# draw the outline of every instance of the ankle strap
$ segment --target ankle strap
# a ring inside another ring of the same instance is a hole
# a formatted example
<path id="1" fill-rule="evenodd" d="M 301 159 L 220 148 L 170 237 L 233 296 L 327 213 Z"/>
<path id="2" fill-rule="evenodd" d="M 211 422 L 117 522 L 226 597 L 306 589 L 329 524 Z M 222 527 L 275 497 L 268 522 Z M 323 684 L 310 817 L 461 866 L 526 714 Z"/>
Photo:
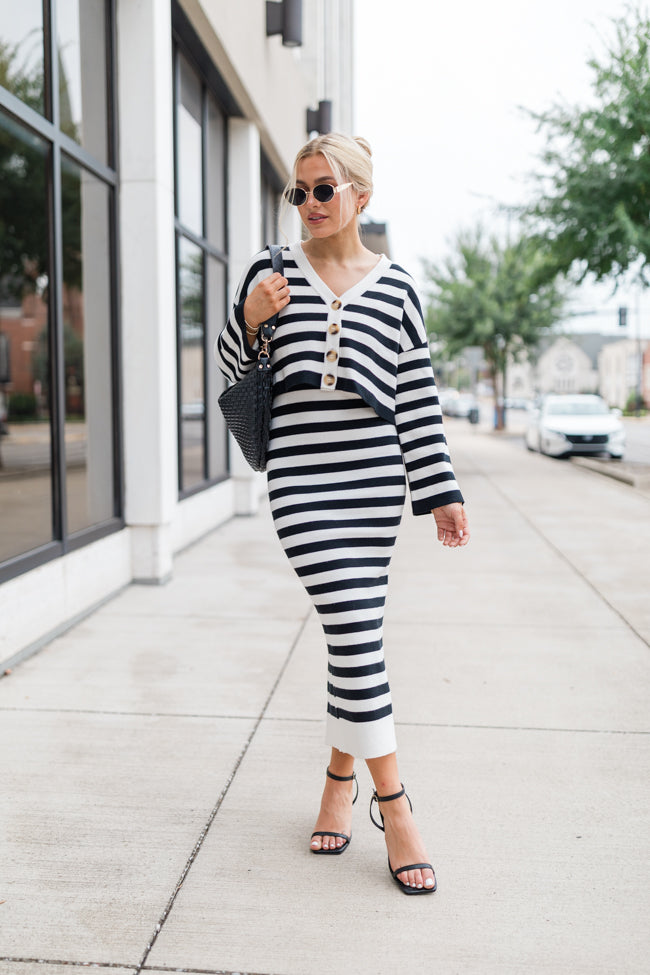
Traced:
<path id="1" fill-rule="evenodd" d="M 402 787 L 400 791 L 394 794 L 386 796 L 379 796 L 375 790 L 373 797 L 378 802 L 386 802 L 394 800 L 399 798 L 405 795 L 405 788 L 401 782 Z"/>
<path id="2" fill-rule="evenodd" d="M 327 777 L 336 781 L 344 782 L 351 781 L 355 782 L 356 789 L 352 804 L 353 806 L 356 802 L 359 794 L 359 787 L 355 771 L 349 776 L 340 776 L 333 773 L 327 767 L 326 771 Z"/>
<path id="3" fill-rule="evenodd" d="M 338 781 L 352 781 L 356 779 L 356 775 L 354 772 L 349 776 L 340 776 L 333 773 L 327 767 L 326 773 L 329 778 Z"/>
<path id="4" fill-rule="evenodd" d="M 383 815 L 380 808 L 379 812 L 381 820 L 381 824 L 376 821 L 373 814 L 373 802 L 379 803 L 392 801 L 406 795 L 406 796 L 411 812 L 413 808 L 409 796 L 405 793 L 405 788 L 402 783 L 402 787 L 400 791 L 394 794 L 386 796 L 379 796 L 376 789 L 371 796 L 369 812 L 371 820 L 376 827 L 385 832 Z"/>

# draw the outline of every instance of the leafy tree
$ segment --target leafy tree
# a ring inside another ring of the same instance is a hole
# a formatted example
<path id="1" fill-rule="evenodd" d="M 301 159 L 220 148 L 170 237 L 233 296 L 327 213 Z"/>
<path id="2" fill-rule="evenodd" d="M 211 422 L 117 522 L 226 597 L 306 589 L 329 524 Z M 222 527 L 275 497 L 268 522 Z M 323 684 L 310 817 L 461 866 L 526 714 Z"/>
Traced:
<path id="1" fill-rule="evenodd" d="M 588 108 L 554 105 L 547 113 L 530 113 L 547 136 L 547 145 L 541 156 L 543 171 L 536 176 L 536 198 L 526 211 L 534 218 L 541 238 L 546 240 L 557 270 L 577 272 L 578 281 L 591 271 L 598 281 L 610 277 L 619 279 L 632 268 L 647 286 L 650 250 L 650 18 L 629 6 L 624 17 L 614 20 L 615 38 L 602 60 L 592 58 L 594 104 Z"/>
<path id="2" fill-rule="evenodd" d="M 425 263 L 425 272 L 430 283 L 427 325 L 430 334 L 444 342 L 448 354 L 452 356 L 469 346 L 481 346 L 494 384 L 498 429 L 504 426 L 503 403 L 498 400 L 505 395 L 507 361 L 524 356 L 560 318 L 564 296 L 557 282 L 557 274 L 530 238 L 522 235 L 512 243 L 502 244 L 494 237 L 486 240 L 482 230 L 458 234 L 453 254 L 440 266 Z"/>

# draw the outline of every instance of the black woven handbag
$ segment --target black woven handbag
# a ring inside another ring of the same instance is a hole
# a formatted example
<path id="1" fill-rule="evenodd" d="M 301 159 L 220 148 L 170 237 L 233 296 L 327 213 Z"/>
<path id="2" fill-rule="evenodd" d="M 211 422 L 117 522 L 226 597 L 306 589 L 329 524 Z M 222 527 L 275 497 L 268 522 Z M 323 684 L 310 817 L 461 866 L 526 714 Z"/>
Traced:
<path id="1" fill-rule="evenodd" d="M 220 395 L 218 402 L 228 427 L 238 443 L 247 462 L 255 471 L 264 471 L 266 467 L 272 399 L 272 371 L 269 346 L 277 321 L 277 314 L 260 326 L 260 349 L 256 366 L 247 372 L 243 378 L 232 385 Z M 273 270 L 283 274 L 282 248 L 278 245 L 269 245 Z"/>

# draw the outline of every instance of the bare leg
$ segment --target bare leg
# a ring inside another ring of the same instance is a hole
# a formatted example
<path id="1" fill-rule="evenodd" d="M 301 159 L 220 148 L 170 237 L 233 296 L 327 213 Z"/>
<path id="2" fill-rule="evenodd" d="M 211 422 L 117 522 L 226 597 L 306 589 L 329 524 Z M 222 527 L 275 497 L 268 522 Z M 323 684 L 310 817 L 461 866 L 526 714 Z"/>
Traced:
<path id="1" fill-rule="evenodd" d="M 406 795 L 398 799 L 379 805 L 384 818 L 385 836 L 391 869 L 395 870 L 402 866 L 414 863 L 429 862 L 425 847 L 411 813 Z M 392 795 L 402 790 L 398 769 L 396 753 L 391 754 L 366 761 L 378 795 L 383 796 Z M 400 882 L 415 887 L 434 887 L 434 875 L 430 869 L 410 871 L 399 876 Z"/>
<path id="2" fill-rule="evenodd" d="M 351 834 L 352 802 L 354 794 L 354 783 L 336 781 L 326 777 L 319 815 L 313 831 L 323 831 L 330 829 L 335 833 Z M 351 776 L 354 769 L 354 757 L 333 747 L 328 768 L 332 774 L 342 776 Z M 311 849 L 330 849 L 342 846 L 345 842 L 343 838 L 325 835 L 313 837 L 310 844 Z"/>

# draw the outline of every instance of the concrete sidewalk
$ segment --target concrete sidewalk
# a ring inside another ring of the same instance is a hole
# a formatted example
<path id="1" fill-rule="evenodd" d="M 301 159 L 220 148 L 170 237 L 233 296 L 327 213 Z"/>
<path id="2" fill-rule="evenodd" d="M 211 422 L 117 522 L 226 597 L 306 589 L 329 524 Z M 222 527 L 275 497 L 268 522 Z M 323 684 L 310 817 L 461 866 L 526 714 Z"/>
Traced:
<path id="1" fill-rule="evenodd" d="M 433 519 L 405 517 L 393 565 L 384 639 L 397 718 L 402 772 L 437 872 L 439 889 L 433 897 L 406 898 L 388 875 L 383 837 L 368 821 L 370 777 L 362 764 L 351 848 L 343 857 L 313 857 L 308 848 L 329 753 L 322 741 L 326 666 L 321 628 L 276 539 L 268 513 L 231 522 L 177 558 L 173 581 L 160 589 L 133 586 L 0 681 L 2 866 L 0 876 L 0 974 L 59 975 L 90 965 L 101 975 L 171 972 L 324 975 L 422 970 L 454 975 L 647 973 L 650 947 L 650 718 L 650 496 L 576 466 L 525 453 L 519 443 L 449 420 L 447 429 L 474 536 L 466 550 L 446 551 L 435 542 Z"/>

